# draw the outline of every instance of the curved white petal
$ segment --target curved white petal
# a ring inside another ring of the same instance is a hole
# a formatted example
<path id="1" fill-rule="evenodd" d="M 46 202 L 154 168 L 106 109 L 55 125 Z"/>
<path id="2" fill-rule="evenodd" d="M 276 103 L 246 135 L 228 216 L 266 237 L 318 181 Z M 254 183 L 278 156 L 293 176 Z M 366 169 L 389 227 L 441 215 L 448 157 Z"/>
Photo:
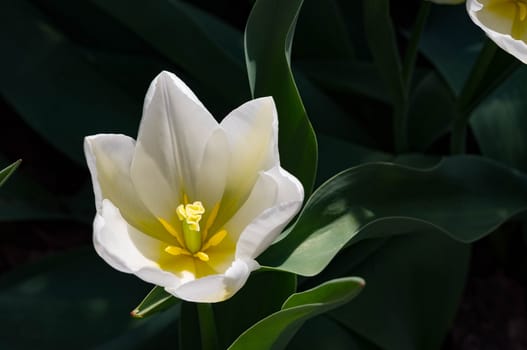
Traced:
<path id="1" fill-rule="evenodd" d="M 181 299 L 193 302 L 206 302 L 208 303 L 224 301 L 234 295 L 246 282 L 251 271 L 259 266 L 256 264 L 240 260 L 236 260 L 224 274 L 220 275 L 212 275 L 188 282 L 176 288 L 165 288 L 166 291 Z"/>
<path id="2" fill-rule="evenodd" d="M 276 238 L 287 224 L 298 212 L 302 204 L 304 195 L 303 188 L 300 182 L 293 176 L 279 167 L 276 167 L 265 173 L 276 182 L 277 190 L 277 195 L 274 203 L 268 207 L 263 211 L 246 226 L 238 239 L 236 250 L 236 259 L 254 259 L 264 251 Z M 250 197 L 247 203 L 243 205 L 254 206 L 258 203 L 249 203 Z"/>
<path id="3" fill-rule="evenodd" d="M 166 217 L 172 215 L 179 204 L 184 192 L 194 201 L 196 189 L 194 180 L 199 171 L 200 163 L 206 148 L 207 142 L 215 130 L 219 128 L 218 124 L 188 87 L 176 76 L 167 72 L 162 72 L 155 78 L 150 87 L 145 98 L 144 108 L 131 170 L 132 179 L 143 201 L 147 206 L 159 216 Z"/>
<path id="4" fill-rule="evenodd" d="M 225 194 L 225 200 L 230 211 L 227 216 L 238 208 L 247 198 L 258 177 L 259 172 L 269 169 L 279 163 L 278 144 L 278 123 L 276 110 L 273 99 L 269 97 L 255 99 L 248 102 L 231 112 L 220 124 L 228 138 L 231 158 Z"/>
<path id="5" fill-rule="evenodd" d="M 266 209 L 274 206 L 277 200 L 279 188 L 277 182 L 270 176 L 266 172 L 261 172 L 250 194 L 247 199 L 231 218 L 223 226 L 227 231 L 230 237 L 236 242 L 245 228 Z"/>
<path id="6" fill-rule="evenodd" d="M 230 161 L 230 155 L 227 137 L 222 129 L 218 128 L 210 136 L 204 150 L 199 169 L 194 179 L 195 187 L 195 196 L 193 200 L 200 200 L 208 212 L 205 213 L 206 216 L 214 206 L 220 202 L 223 196 L 226 184 Z"/>
<path id="7" fill-rule="evenodd" d="M 108 199 L 102 200 L 101 210 L 97 215 L 94 222 L 94 233 L 93 238 L 94 246 L 98 254 L 110 265 L 117 270 L 128 273 L 132 273 L 150 283 L 165 286 L 176 286 L 180 284 L 180 279 L 172 273 L 161 270 L 158 263 L 161 259 L 161 254 L 164 254 L 165 243 L 144 234 L 127 224 L 116 207 Z"/>
<path id="8" fill-rule="evenodd" d="M 130 177 L 130 167 L 136 142 L 129 136 L 113 134 L 100 134 L 91 136 L 85 138 L 84 145 L 85 154 L 92 179 L 94 190 L 97 213 L 102 210 L 102 199 L 108 199 L 118 207 L 122 215 L 130 224 L 143 231 L 147 231 L 152 235 L 161 239 L 167 239 L 170 243 L 172 240 L 152 214 L 145 206 L 137 194 Z"/>
<path id="9" fill-rule="evenodd" d="M 483 30 L 487 35 L 492 40 L 501 48 L 515 57 L 524 63 L 527 63 L 527 37 L 522 38 L 522 40 L 514 39 L 511 35 L 512 27 L 514 18 L 509 18 L 496 15 L 485 9 L 484 3 L 477 0 L 467 0 L 466 5 L 468 13 L 473 22 Z"/>

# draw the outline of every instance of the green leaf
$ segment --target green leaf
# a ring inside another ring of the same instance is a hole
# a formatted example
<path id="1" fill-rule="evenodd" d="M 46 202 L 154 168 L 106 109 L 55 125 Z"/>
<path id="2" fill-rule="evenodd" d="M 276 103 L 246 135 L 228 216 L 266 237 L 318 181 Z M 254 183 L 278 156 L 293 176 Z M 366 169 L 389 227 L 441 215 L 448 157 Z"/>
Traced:
<path id="1" fill-rule="evenodd" d="M 452 121 L 455 115 L 455 97 L 442 79 L 434 72 L 430 72 L 417 83 L 411 96 L 408 120 L 408 129 L 410 148 L 416 151 L 424 151 L 435 141 L 441 136 L 448 132 Z"/>
<path id="2" fill-rule="evenodd" d="M 26 122 L 52 145 L 80 164 L 86 164 L 81 145 L 84 136 L 100 132 L 120 132 L 132 135 L 137 128 L 141 110 L 141 101 L 131 100 L 121 89 L 110 82 L 96 70 L 78 47 L 70 42 L 66 36 L 50 23 L 38 9 L 24 0 L 18 1 L 9 0 L 0 3 L 0 42 L 4 52 L 0 60 L 0 93 L 14 108 Z"/>
<path id="3" fill-rule="evenodd" d="M 469 156 L 457 156 L 443 159 L 437 166 L 427 169 L 418 169 L 387 163 L 371 163 L 352 168 L 339 174 L 320 187 L 307 202 L 297 221 L 288 231 L 287 235 L 271 247 L 259 258 L 259 262 L 263 265 L 311 277 L 322 271 L 338 252 L 354 237 L 354 242 L 367 238 L 382 237 L 424 229 L 435 230 L 463 242 L 472 242 L 486 235 L 511 217 L 527 208 L 527 176 L 481 157 Z"/>
<path id="4" fill-rule="evenodd" d="M 320 184 L 340 172 L 353 166 L 359 165 L 363 163 L 383 161 L 391 161 L 393 156 L 383 152 L 357 145 L 339 138 L 328 136 L 322 133 L 318 134 L 319 156 L 320 156 L 319 167 L 317 174 L 317 183 Z"/>
<path id="5" fill-rule="evenodd" d="M 0 186 L 2 186 L 12 174 L 18 167 L 20 164 L 22 160 L 20 159 L 15 162 L 4 168 L 5 169 L 0 170 Z"/>
<path id="6" fill-rule="evenodd" d="M 230 299 L 221 303 L 213 304 L 219 338 L 222 349 L 226 349 L 238 336 L 257 322 L 275 312 L 279 311 L 284 301 L 296 291 L 297 281 L 296 275 L 279 271 L 257 271 L 252 273 L 245 286 Z"/>
<path id="7" fill-rule="evenodd" d="M 336 0 L 305 0 L 302 9 L 302 14 L 299 18 L 296 26 L 295 55 L 298 59 L 308 58 L 309 59 L 352 59 L 354 55 L 353 49 L 346 26 L 346 21 L 338 3 Z"/>
<path id="8" fill-rule="evenodd" d="M 341 326 L 349 330 L 353 338 L 357 340 L 364 338 L 370 342 L 377 345 L 379 349 L 402 350 L 440 349 L 458 308 L 468 271 L 470 254 L 470 245 L 459 243 L 435 231 L 422 231 L 409 235 L 402 235 L 393 237 L 361 263 L 347 269 L 344 274 L 361 274 L 367 281 L 367 287 L 355 301 L 331 312 L 327 316 Z M 359 249 L 349 249 L 332 264 L 345 265 Z M 319 336 L 324 340 L 323 332 Z M 319 276 L 324 279 L 329 276 Z"/>
<path id="9" fill-rule="evenodd" d="M 396 41 L 395 34 L 389 11 L 389 0 L 363 0 L 364 12 L 364 18 L 365 32 L 367 37 L 370 50 L 372 54 L 380 76 L 384 81 L 393 103 L 398 104 L 405 99 L 404 94 L 404 84 L 401 73 L 401 64 Z"/>
<path id="10" fill-rule="evenodd" d="M 348 277 L 329 281 L 314 288 L 306 291 L 294 294 L 285 301 L 281 310 L 265 318 L 251 327 L 240 336 L 228 349 L 232 350 L 239 349 L 283 349 L 302 324 L 308 319 L 338 307 L 348 302 L 356 296 L 362 289 L 364 282 L 362 279 L 354 277 Z"/>
<path id="11" fill-rule="evenodd" d="M 391 101 L 383 81 L 379 78 L 379 73 L 373 64 L 366 62 L 357 61 L 328 59 L 329 60 L 305 61 L 301 61 L 298 65 L 307 76 L 321 86 L 332 91 L 350 94 L 356 94 L 372 98 L 385 103 Z"/>
<path id="12" fill-rule="evenodd" d="M 527 88 L 524 83 L 527 78 L 527 68 L 523 67 L 516 72 L 507 82 L 488 98 L 474 111 L 470 122 L 475 136 L 482 152 L 486 156 L 523 171 L 527 171 L 527 143 L 525 137 L 527 130 L 527 102 L 525 98 L 527 92 Z"/>
<path id="13" fill-rule="evenodd" d="M 310 193 L 315 180 L 317 161 L 317 153 L 316 138 L 299 95 L 290 67 L 291 48 L 296 21 L 303 1 L 299 0 L 286 1 L 272 0 L 256 0 L 248 20 L 245 31 L 245 48 L 247 69 L 251 90 L 254 97 L 273 95 L 278 111 L 279 125 L 279 140 L 281 160 L 284 167 L 298 178 L 302 183 L 306 193 Z"/>
<path id="14" fill-rule="evenodd" d="M 485 37 L 483 33 L 470 19 L 467 15 L 465 6 L 433 6 L 423 33 L 420 47 L 422 52 L 430 62 L 432 62 L 448 83 L 451 88 L 457 96 L 460 92 L 482 46 L 482 42 Z M 448 25 L 445 24 L 448 19 Z"/>
<path id="15" fill-rule="evenodd" d="M 163 311 L 170 308 L 181 301 L 172 295 L 165 291 L 163 287 L 155 286 L 141 302 L 131 313 L 131 316 L 137 318 L 143 318 L 151 315 L 160 311 Z"/>
<path id="16" fill-rule="evenodd" d="M 243 50 L 242 37 L 240 33 L 225 23 L 183 1 L 153 0 L 146 2 L 131 2 L 124 0 L 91 0 L 99 8 L 115 18 L 151 45 L 152 47 L 192 76 L 211 89 L 228 103 L 230 110 L 248 99 L 249 94 L 243 68 Z"/>
<path id="17" fill-rule="evenodd" d="M 150 339 L 162 338 L 177 342 L 177 333 L 166 334 L 164 330 L 172 328 L 179 315 L 178 311 L 163 313 L 153 316 L 146 320 L 134 320 L 129 315 L 131 307 L 150 287 L 135 276 L 118 272 L 112 269 L 90 249 L 75 249 L 68 253 L 47 258 L 5 274 L 0 280 L 0 306 L 5 313 L 0 322 L 0 344 L 9 349 L 56 349 L 59 344 L 61 348 L 78 348 L 80 343 L 84 348 L 105 347 L 115 349 L 131 349 L 144 347 L 151 343 Z"/>
<path id="18" fill-rule="evenodd" d="M 353 331 L 341 325 L 332 318 L 327 315 L 321 315 L 307 321 L 297 333 L 287 348 L 294 349 L 327 350 L 325 349 L 338 350 L 381 350 L 378 347 L 356 335 Z"/>

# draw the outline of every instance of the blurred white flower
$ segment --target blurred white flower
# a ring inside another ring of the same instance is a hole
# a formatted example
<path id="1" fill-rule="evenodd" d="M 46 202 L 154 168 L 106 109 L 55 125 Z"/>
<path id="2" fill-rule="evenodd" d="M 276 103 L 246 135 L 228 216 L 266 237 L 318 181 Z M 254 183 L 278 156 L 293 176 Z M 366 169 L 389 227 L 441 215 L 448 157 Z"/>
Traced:
<path id="1" fill-rule="evenodd" d="M 488 37 L 496 43 L 500 47 L 524 63 L 527 63 L 527 1 L 521 0 L 467 0 L 466 4 L 468 13 L 473 22 L 484 30 Z"/>
<path id="2" fill-rule="evenodd" d="M 85 137 L 85 152 L 93 183 L 97 213 L 94 222 L 94 243 L 96 251 L 106 262 L 119 271 L 131 273 L 148 282 L 164 287 L 166 291 L 181 299 L 197 302 L 217 302 L 229 298 L 243 286 L 251 272 L 260 266 L 254 259 L 268 247 L 299 209 L 303 200 L 303 187 L 296 178 L 280 167 L 278 148 L 278 124 L 276 110 L 272 97 L 260 98 L 247 102 L 232 112 L 219 124 L 184 83 L 172 73 L 162 72 L 153 81 L 147 93 L 137 141 L 125 135 L 103 134 Z"/>

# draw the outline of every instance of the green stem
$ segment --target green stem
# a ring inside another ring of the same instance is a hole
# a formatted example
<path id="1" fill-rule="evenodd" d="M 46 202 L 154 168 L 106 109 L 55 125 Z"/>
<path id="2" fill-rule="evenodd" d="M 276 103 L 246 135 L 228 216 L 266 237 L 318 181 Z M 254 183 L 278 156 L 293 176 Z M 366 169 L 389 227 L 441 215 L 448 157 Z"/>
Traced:
<path id="1" fill-rule="evenodd" d="M 400 103 L 396 103 L 394 107 L 393 123 L 393 127 L 395 147 L 397 153 L 405 153 L 408 149 L 407 120 L 408 113 L 407 108 L 407 100 L 405 95 Z"/>
<path id="2" fill-rule="evenodd" d="M 217 350 L 219 347 L 218 337 L 215 322 L 214 313 L 211 304 L 207 303 L 197 303 L 197 308 L 200 327 L 201 342 L 203 350 Z"/>
<path id="3" fill-rule="evenodd" d="M 409 91 L 409 87 L 411 83 L 414 68 L 418 50 L 420 39 L 426 23 L 426 21 L 430 12 L 432 2 L 423 0 L 420 6 L 415 24 L 411 34 L 410 40 L 404 57 L 402 70 L 402 74 L 403 80 L 406 86 L 406 90 Z"/>
<path id="4" fill-rule="evenodd" d="M 394 110 L 394 134 L 395 146 L 397 153 L 408 152 L 408 116 L 410 88 L 421 36 L 424 29 L 431 6 L 431 2 L 427 1 L 422 1 L 417 17 L 404 58 L 401 72 L 401 76 L 403 88 L 402 95 L 396 102 Z"/>

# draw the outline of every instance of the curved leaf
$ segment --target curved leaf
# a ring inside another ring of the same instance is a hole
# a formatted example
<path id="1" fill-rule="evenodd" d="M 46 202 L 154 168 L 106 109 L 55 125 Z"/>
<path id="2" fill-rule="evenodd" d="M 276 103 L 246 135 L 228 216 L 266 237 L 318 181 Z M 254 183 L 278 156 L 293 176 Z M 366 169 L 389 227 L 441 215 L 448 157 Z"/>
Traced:
<path id="1" fill-rule="evenodd" d="M 283 349 L 302 324 L 308 319 L 342 305 L 348 302 L 360 292 L 364 286 L 364 281 L 356 277 L 349 277 L 329 281 L 312 289 L 299 293 L 294 294 L 285 301 L 281 310 L 265 318 L 251 327 L 246 331 L 228 348 L 229 350 L 246 349 L 263 350 L 272 349 Z"/>
<path id="2" fill-rule="evenodd" d="M 131 312 L 131 316 L 135 318 L 143 318 L 151 315 L 157 312 L 165 310 L 175 305 L 181 301 L 172 295 L 165 291 L 163 287 L 155 286 L 147 295 L 135 309 Z"/>
<path id="3" fill-rule="evenodd" d="M 279 142 L 281 159 L 284 167 L 300 179 L 307 194 L 311 192 L 315 179 L 317 162 L 317 150 L 315 134 L 309 121 L 293 77 L 290 66 L 291 46 L 296 22 L 303 0 L 282 1 L 278 0 L 257 0 L 248 19 L 245 31 L 245 48 L 247 69 L 251 90 L 254 97 L 272 95 L 278 108 L 279 126 Z"/>
<path id="4" fill-rule="evenodd" d="M 51 144 L 78 163 L 85 164 L 82 148 L 82 140 L 85 135 L 101 132 L 122 132 L 130 135 L 135 132 L 140 117 L 141 101 L 134 101 L 120 88 L 107 80 L 92 64 L 79 48 L 54 26 L 46 18 L 36 7 L 24 0 L 16 1 L 8 0 L 0 3 L 0 42 L 4 52 L 0 61 L 0 93 L 9 102 L 25 121 Z"/>
<path id="5" fill-rule="evenodd" d="M 358 335 L 377 345 L 379 349 L 402 350 L 440 349 L 458 308 L 468 271 L 470 254 L 470 245 L 457 242 L 436 231 L 422 231 L 409 235 L 401 235 L 389 238 L 385 244 L 361 263 L 341 272 L 345 274 L 360 274 L 367 280 L 368 286 L 355 301 L 331 312 L 326 315 L 348 330 L 354 338 Z M 345 265 L 359 249 L 350 249 L 339 256 L 332 264 Z"/>
<path id="6" fill-rule="evenodd" d="M 243 56 L 242 35 L 233 28 L 219 20 L 183 1 L 153 0 L 146 2 L 132 2 L 124 0 L 91 0 L 104 11 L 114 17 L 150 44 L 155 49 L 205 85 L 211 88 L 232 106 L 237 106 L 248 98 L 248 91 L 243 69 Z"/>
<path id="7" fill-rule="evenodd" d="M 20 159 L 15 162 L 4 168 L 5 169 L 0 170 L 0 186 L 2 186 L 12 174 L 18 167 L 20 164 L 22 160 Z"/>
<path id="8" fill-rule="evenodd" d="M 458 156 L 445 159 L 432 169 L 416 169 L 388 163 L 374 163 L 357 166 L 339 174 L 320 187 L 307 202 L 297 221 L 286 236 L 268 249 L 259 260 L 262 265 L 309 276 L 318 274 L 353 237 L 355 242 L 366 238 L 391 236 L 395 234 L 413 232 L 424 229 L 440 231 L 461 242 L 472 242 L 486 235 L 512 216 L 527 208 L 527 176 L 481 157 L 469 156 Z"/>
<path id="9" fill-rule="evenodd" d="M 474 112 L 470 122 L 481 150 L 484 155 L 523 171 L 527 171 L 527 140 L 525 136 L 527 132 L 527 102 L 525 98 L 527 91 L 525 80 L 527 76 L 527 68 L 520 69 L 501 87 L 491 96 L 484 101 Z"/>

